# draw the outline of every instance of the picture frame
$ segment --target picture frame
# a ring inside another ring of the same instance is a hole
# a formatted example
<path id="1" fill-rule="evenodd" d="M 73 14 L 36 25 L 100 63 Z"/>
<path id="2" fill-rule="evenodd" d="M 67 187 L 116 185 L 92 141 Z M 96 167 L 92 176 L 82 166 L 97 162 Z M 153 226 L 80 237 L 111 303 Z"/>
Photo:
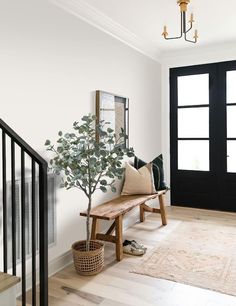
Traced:
<path id="1" fill-rule="evenodd" d="M 111 122 L 109 127 L 113 129 L 117 136 L 121 132 L 121 128 L 123 128 L 125 133 L 127 137 L 121 145 L 122 147 L 127 148 L 129 147 L 129 98 L 111 93 L 105 91 L 97 90 L 96 93 L 96 113 L 97 123 L 103 120 L 106 122 Z M 96 138 L 99 140 L 99 136 L 97 132 Z"/>

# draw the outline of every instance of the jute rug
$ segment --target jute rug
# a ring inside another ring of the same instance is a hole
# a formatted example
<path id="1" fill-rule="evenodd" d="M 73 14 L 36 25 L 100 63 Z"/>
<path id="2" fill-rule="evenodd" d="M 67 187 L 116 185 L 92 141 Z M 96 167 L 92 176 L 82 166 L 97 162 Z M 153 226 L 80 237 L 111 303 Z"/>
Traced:
<path id="1" fill-rule="evenodd" d="M 183 221 L 177 227 L 151 254 L 146 256 L 138 267 L 131 272 L 146 275 L 157 278 L 165 279 L 181 283 L 216 291 L 227 294 L 236 296 L 236 227 L 219 224 L 213 224 L 206 222 L 190 222 Z"/>

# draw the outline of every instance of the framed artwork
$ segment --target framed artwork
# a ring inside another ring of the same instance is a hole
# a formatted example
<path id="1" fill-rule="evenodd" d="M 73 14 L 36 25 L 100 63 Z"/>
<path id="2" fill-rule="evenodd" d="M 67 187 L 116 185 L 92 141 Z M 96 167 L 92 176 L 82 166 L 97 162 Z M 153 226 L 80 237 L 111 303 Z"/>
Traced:
<path id="1" fill-rule="evenodd" d="M 118 136 L 121 131 L 121 128 L 123 128 L 125 133 L 128 137 L 121 145 L 126 148 L 130 147 L 129 146 L 129 98 L 98 90 L 96 92 L 96 116 L 98 122 L 102 120 L 110 123 L 109 127 L 113 129 Z M 97 135 L 98 140 L 99 135 Z"/>

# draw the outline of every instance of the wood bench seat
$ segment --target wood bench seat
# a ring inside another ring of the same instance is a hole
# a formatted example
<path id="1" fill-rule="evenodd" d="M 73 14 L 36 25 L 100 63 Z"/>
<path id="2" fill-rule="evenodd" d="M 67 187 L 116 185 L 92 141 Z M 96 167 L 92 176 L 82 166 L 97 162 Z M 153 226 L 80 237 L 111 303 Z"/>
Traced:
<path id="1" fill-rule="evenodd" d="M 93 219 L 92 224 L 91 239 L 96 239 L 104 241 L 112 242 L 116 244 L 116 257 L 119 262 L 123 257 L 123 217 L 127 212 L 131 210 L 135 207 L 140 206 L 140 222 L 144 222 L 145 218 L 145 212 L 150 212 L 157 213 L 161 214 L 162 224 L 166 225 L 167 223 L 164 202 L 164 198 L 163 197 L 167 190 L 164 190 L 152 195 L 139 195 L 121 196 L 117 198 L 111 200 L 96 207 L 92 208 L 90 216 Z M 98 219 L 107 220 L 114 220 L 113 223 L 105 234 L 98 233 Z M 148 206 L 146 202 L 150 200 L 155 198 L 159 199 L 160 208 L 153 208 Z M 82 216 L 87 216 L 87 211 L 79 213 Z M 111 234 L 115 231 L 115 235 Z"/>

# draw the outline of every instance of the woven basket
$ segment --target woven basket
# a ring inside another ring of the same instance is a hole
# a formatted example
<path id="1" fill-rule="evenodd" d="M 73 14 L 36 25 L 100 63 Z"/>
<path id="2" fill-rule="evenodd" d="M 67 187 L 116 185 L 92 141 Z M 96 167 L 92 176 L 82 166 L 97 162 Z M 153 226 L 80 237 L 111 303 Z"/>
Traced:
<path id="1" fill-rule="evenodd" d="M 104 265 L 104 245 L 101 241 L 91 240 L 90 243 L 90 251 L 86 251 L 86 241 L 79 241 L 75 242 L 72 246 L 72 248 L 74 263 L 75 268 L 78 274 L 82 275 L 86 275 L 86 276 L 98 274 L 103 269 Z"/>

